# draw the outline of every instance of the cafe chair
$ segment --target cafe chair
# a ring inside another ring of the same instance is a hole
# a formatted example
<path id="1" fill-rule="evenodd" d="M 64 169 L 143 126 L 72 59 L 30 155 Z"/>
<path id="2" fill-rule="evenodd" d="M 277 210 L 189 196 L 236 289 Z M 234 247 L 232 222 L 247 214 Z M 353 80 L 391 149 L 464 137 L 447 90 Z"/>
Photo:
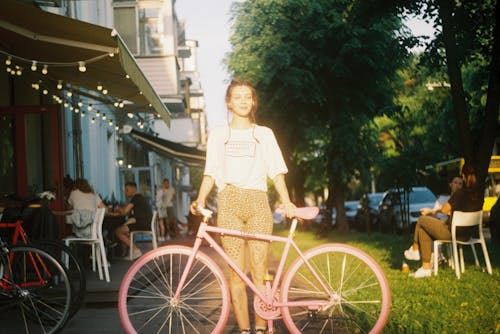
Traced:
<path id="1" fill-rule="evenodd" d="M 69 248 L 71 244 L 77 244 L 90 245 L 92 249 L 92 259 L 93 271 L 97 270 L 96 269 L 96 261 L 100 280 L 103 280 L 103 267 L 104 269 L 104 274 L 106 282 L 110 282 L 109 268 L 106 254 L 106 250 L 104 246 L 104 242 L 102 232 L 102 228 L 105 212 L 105 208 L 97 208 L 92 225 L 90 238 L 68 237 L 63 239 L 65 243 Z"/>
<path id="2" fill-rule="evenodd" d="M 438 248 L 440 244 L 451 244 L 452 248 L 452 266 L 455 270 L 457 278 L 460 279 L 460 275 L 464 272 L 465 268 L 462 245 L 470 245 L 473 253 L 476 266 L 480 266 L 475 247 L 475 244 L 481 244 L 482 249 L 486 265 L 487 272 L 491 275 L 492 273 L 492 269 L 483 233 L 482 226 L 483 210 L 479 211 L 471 212 L 454 211 L 452 217 L 452 224 L 451 228 L 452 240 L 435 240 L 433 245 L 434 249 L 433 254 L 434 270 L 434 274 L 437 275 L 438 269 Z M 456 240 L 456 227 L 472 227 L 474 226 L 478 226 L 478 237 L 472 237 L 466 241 Z"/>
<path id="3" fill-rule="evenodd" d="M 141 230 L 131 231 L 130 234 L 130 240 L 131 242 L 129 254 L 129 259 L 133 261 L 133 253 L 134 245 L 135 239 L 134 241 L 135 236 L 140 235 L 149 235 L 151 236 L 153 248 L 157 248 L 158 247 L 157 242 L 157 235 L 156 231 L 157 225 L 156 227 L 157 219 L 157 211 L 153 211 L 153 213 L 151 221 L 151 229 L 149 230 Z"/>

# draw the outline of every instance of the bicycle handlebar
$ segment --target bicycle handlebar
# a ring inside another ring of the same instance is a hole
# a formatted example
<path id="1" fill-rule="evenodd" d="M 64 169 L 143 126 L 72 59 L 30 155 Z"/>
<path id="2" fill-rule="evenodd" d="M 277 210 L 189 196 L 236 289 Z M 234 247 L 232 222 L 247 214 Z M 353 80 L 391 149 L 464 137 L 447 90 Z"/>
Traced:
<path id="1" fill-rule="evenodd" d="M 198 212 L 202 214 L 205 218 L 211 218 L 213 211 L 210 210 L 198 205 L 196 208 Z"/>
<path id="2" fill-rule="evenodd" d="M 319 212 L 319 208 L 317 207 L 298 207 L 300 208 L 296 208 L 296 210 L 295 217 L 300 219 L 307 220 L 311 220 L 315 218 L 318 214 Z M 275 212 L 283 216 L 286 214 L 285 209 L 281 208 L 277 208 Z"/>

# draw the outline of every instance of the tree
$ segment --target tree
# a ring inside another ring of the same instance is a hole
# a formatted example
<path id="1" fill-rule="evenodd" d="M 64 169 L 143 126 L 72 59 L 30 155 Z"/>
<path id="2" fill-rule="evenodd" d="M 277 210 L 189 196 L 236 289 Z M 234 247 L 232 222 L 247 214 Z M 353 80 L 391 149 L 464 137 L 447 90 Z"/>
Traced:
<path id="1" fill-rule="evenodd" d="M 234 50 L 228 55 L 227 64 L 233 75 L 247 78 L 255 85 L 259 93 L 264 120 L 278 129 L 278 137 L 285 153 L 295 170 L 305 172 L 304 166 L 310 170 L 323 169 L 330 191 L 329 209 L 334 201 L 337 211 L 338 225 L 341 230 L 346 230 L 344 206 L 344 195 L 346 184 L 359 170 L 368 170 L 371 161 L 368 154 L 371 143 L 364 144 L 363 140 L 369 137 L 370 123 L 375 115 L 379 115 L 392 106 L 391 81 L 407 56 L 406 47 L 411 39 L 401 30 L 402 24 L 397 14 L 379 6 L 377 1 L 333 0 L 254 0 L 235 4 L 233 8 L 233 34 L 230 40 Z M 300 160 L 313 154 L 318 159 Z M 314 136 L 318 128 L 322 128 L 321 136 Z M 298 182 L 303 182 L 304 177 L 297 177 Z M 301 185 L 293 184 L 296 189 Z"/>
<path id="2" fill-rule="evenodd" d="M 457 125 L 462 154 L 467 162 L 471 162 L 476 168 L 479 180 L 485 180 L 495 138 L 500 132 L 499 112 L 500 100 L 500 49 L 499 5 L 497 0 L 465 1 L 443 0 L 430 0 L 416 1 L 400 0 L 399 5 L 410 12 L 419 14 L 423 9 L 425 19 L 433 19 L 438 33 L 435 39 L 428 44 L 426 51 L 428 62 L 438 69 L 445 68 L 451 88 L 451 99 Z M 474 83 L 468 80 L 468 74 L 474 74 Z"/>

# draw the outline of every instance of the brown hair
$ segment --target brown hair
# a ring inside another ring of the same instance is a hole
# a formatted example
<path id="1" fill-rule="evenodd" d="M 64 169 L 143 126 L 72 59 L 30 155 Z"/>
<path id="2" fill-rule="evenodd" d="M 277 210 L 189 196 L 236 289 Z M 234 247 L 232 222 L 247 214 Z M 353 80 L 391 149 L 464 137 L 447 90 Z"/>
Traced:
<path id="1" fill-rule="evenodd" d="M 466 162 L 462 168 L 461 175 L 462 173 L 462 179 L 464 180 L 464 184 L 465 188 L 474 200 L 482 196 L 480 195 L 477 183 L 477 178 L 474 166 L 469 163 Z"/>
<path id="2" fill-rule="evenodd" d="M 251 92 L 253 103 L 251 111 L 250 116 L 252 122 L 255 123 L 255 115 L 257 108 L 257 96 L 256 91 L 252 84 L 246 80 L 238 78 L 234 78 L 231 82 L 227 88 L 225 98 L 226 104 L 228 104 L 231 98 L 232 92 L 232 90 L 236 87 L 244 86 L 249 88 Z"/>
<path id="3" fill-rule="evenodd" d="M 94 191 L 86 179 L 82 178 L 77 178 L 73 183 L 73 188 L 74 190 L 77 189 L 83 192 L 84 193 L 94 193 Z"/>

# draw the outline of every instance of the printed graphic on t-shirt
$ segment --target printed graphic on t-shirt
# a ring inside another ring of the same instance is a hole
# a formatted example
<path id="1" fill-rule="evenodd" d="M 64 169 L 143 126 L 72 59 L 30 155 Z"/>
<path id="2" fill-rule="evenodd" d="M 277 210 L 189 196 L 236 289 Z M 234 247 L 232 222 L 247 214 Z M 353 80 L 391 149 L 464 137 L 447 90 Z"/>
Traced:
<path id="1" fill-rule="evenodd" d="M 226 156 L 237 157 L 254 157 L 255 155 L 256 144 L 255 142 L 243 141 L 230 141 L 225 144 L 225 154 Z"/>

